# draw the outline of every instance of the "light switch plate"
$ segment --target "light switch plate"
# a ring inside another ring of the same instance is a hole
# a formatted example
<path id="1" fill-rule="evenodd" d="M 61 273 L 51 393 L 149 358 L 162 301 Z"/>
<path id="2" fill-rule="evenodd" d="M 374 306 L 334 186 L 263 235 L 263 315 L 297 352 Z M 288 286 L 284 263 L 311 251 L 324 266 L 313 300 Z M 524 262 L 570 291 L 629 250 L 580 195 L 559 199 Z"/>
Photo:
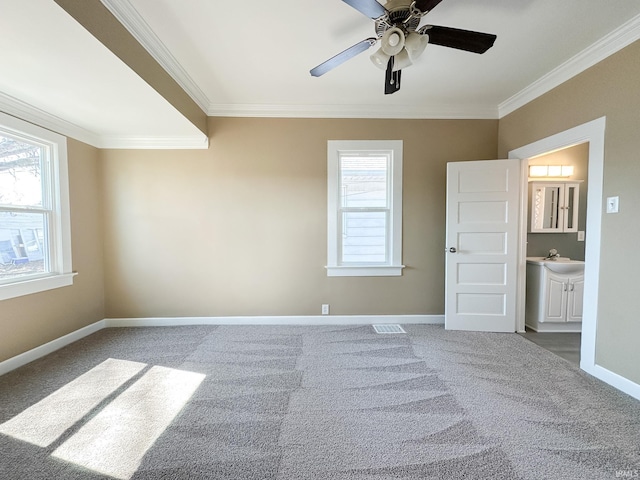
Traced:
<path id="1" fill-rule="evenodd" d="M 618 213 L 619 209 L 619 199 L 618 195 L 613 197 L 607 197 L 607 207 L 606 209 L 607 213 Z"/>

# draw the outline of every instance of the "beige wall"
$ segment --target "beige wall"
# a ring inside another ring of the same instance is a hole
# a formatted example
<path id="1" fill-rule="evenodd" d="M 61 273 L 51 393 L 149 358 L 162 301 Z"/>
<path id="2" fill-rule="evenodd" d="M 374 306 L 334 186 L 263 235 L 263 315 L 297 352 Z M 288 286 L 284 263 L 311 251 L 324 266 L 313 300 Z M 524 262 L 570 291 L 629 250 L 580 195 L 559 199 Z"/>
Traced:
<path id="1" fill-rule="evenodd" d="M 77 275 L 72 286 L 3 301 L 0 305 L 0 362 L 65 335 L 104 318 L 104 285 L 101 213 L 99 188 L 98 150 L 85 144 L 69 139 L 68 148 L 72 241 L 72 266 Z"/>
<path id="2" fill-rule="evenodd" d="M 134 151 L 108 150 L 101 152 L 105 215 L 105 280 L 107 317 L 279 315 L 318 315 L 322 303 L 330 304 L 332 314 L 443 314 L 444 302 L 445 175 L 447 161 L 496 158 L 497 120 L 356 120 L 211 118 L 211 147 L 206 151 Z M 324 267 L 326 263 L 327 184 L 326 149 L 328 139 L 400 139 L 404 141 L 403 262 L 407 265 L 403 277 L 369 278 L 327 278 Z"/>
<path id="3" fill-rule="evenodd" d="M 596 349 L 596 363 L 636 383 L 640 383 L 640 300 L 637 277 L 640 270 L 640 254 L 636 248 L 640 234 L 640 189 L 638 184 L 640 177 L 640 89 L 637 82 L 640 77 L 640 41 L 631 45 L 501 120 L 499 126 L 499 152 L 502 157 L 511 150 L 606 115 L 604 178 L 604 197 L 620 195 L 620 214 L 603 214 L 599 304 Z"/>

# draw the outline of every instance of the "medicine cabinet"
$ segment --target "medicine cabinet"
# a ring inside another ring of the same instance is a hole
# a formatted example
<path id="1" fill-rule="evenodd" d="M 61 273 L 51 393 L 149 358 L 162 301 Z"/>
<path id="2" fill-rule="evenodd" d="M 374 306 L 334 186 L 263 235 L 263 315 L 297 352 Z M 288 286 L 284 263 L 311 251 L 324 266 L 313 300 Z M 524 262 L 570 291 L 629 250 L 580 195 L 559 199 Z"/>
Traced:
<path id="1" fill-rule="evenodd" d="M 578 232 L 579 181 L 537 181 L 531 182 L 531 224 L 530 233 L 559 233 Z"/>

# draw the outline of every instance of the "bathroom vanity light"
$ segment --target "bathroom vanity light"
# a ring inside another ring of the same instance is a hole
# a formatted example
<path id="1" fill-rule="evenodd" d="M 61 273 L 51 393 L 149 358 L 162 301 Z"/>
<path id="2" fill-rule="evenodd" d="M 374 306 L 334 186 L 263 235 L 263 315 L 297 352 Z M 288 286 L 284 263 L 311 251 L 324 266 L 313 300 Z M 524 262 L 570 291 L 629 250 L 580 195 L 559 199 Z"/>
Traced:
<path id="1" fill-rule="evenodd" d="M 530 165 L 529 168 L 529 177 L 568 177 L 573 175 L 574 171 L 574 167 L 569 165 Z"/>

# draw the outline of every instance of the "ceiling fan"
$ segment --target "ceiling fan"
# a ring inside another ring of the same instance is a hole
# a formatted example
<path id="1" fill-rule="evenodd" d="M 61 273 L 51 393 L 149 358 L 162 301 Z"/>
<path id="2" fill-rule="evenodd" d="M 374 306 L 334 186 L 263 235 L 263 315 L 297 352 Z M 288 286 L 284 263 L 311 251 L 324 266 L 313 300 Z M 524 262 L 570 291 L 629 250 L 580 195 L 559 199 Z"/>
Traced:
<path id="1" fill-rule="evenodd" d="M 480 54 L 492 47 L 496 39 L 496 35 L 441 26 L 429 25 L 418 27 L 423 17 L 443 0 L 390 0 L 383 6 L 375 0 L 341 0 L 375 21 L 376 37 L 367 38 L 310 70 L 312 76 L 318 77 L 373 46 L 380 40 L 381 48 L 370 57 L 375 65 L 386 71 L 385 82 L 385 94 L 391 94 L 400 90 L 401 71 L 412 64 L 421 54 L 429 43 Z"/>

